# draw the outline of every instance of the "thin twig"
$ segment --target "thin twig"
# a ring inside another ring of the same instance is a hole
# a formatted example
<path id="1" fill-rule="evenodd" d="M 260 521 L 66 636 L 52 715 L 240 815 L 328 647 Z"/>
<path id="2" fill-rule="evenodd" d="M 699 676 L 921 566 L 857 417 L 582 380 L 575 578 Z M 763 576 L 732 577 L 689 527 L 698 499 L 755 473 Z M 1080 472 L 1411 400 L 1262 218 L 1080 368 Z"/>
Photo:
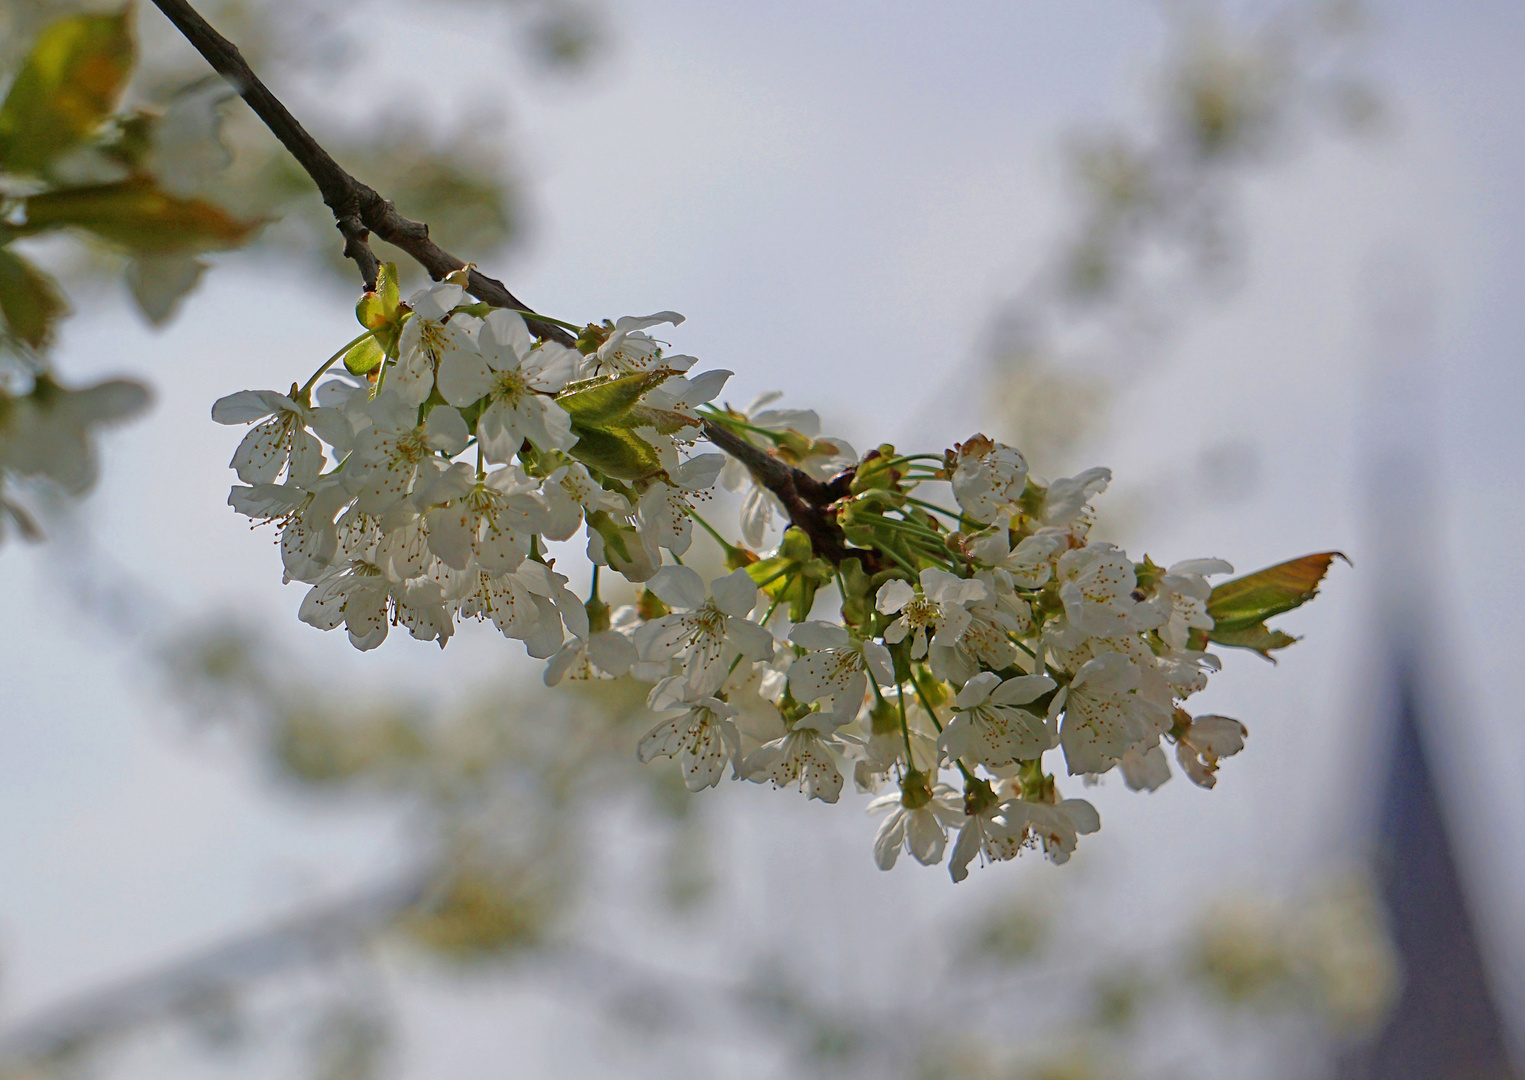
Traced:
<path id="1" fill-rule="evenodd" d="M 0 1034 L 0 1073 L 13 1066 L 52 1060 L 84 1045 L 126 1033 L 148 1021 L 188 1011 L 209 997 L 280 971 L 317 962 L 348 950 L 393 922 L 399 914 L 425 896 L 429 875 L 408 875 L 373 890 L 245 934 L 157 970 L 90 993 L 57 1006 Z"/>
<path id="2" fill-rule="evenodd" d="M 225 78 L 313 179 L 345 239 L 344 254 L 355 261 L 368 290 L 375 288 L 380 263 L 368 245 L 371 233 L 404 251 L 438 281 L 467 265 L 430 239 L 427 225 L 401 216 L 391 202 L 347 172 L 328 154 L 254 73 L 235 46 L 212 28 L 186 0 L 153 0 L 156 5 L 217 72 Z M 468 277 L 468 292 L 496 307 L 531 310 L 499 281 L 472 269 Z M 563 329 L 535 317 L 526 320 L 533 333 L 568 346 L 576 340 Z"/>
<path id="3" fill-rule="evenodd" d="M 368 245 L 371 233 L 404 251 L 438 281 L 467 265 L 429 238 L 428 225 L 401 216 L 391 202 L 350 174 L 314 139 L 251 69 L 237 48 L 206 22 L 186 0 L 153 0 L 155 4 L 218 73 L 226 79 L 313 179 L 345 239 L 344 254 L 355 261 L 368 290 L 375 289 L 380 264 Z M 815 553 L 838 565 L 846 558 L 859 557 L 871 573 L 883 565 L 875 552 L 848 547 L 830 504 L 847 493 L 851 472 L 827 485 L 790 466 L 715 423 L 706 421 L 703 430 L 708 440 L 746 465 L 758 483 L 778 497 L 793 523 L 810 537 Z M 570 347 L 576 340 L 565 328 L 541 318 L 498 281 L 471 268 L 466 290 L 490 305 L 520 311 L 534 334 Z"/>

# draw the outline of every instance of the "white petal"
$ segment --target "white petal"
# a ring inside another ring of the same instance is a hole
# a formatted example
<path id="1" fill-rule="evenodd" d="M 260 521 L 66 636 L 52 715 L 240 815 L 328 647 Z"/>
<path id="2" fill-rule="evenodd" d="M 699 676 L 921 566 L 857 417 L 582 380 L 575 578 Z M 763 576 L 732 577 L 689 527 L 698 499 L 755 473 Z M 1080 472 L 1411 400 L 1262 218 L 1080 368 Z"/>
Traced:
<path id="1" fill-rule="evenodd" d="M 657 571 L 647 583 L 647 587 L 670 607 L 682 610 L 694 610 L 705 605 L 705 592 L 702 579 L 696 571 L 687 566 L 667 565 Z"/>
<path id="2" fill-rule="evenodd" d="M 809 650 L 816 650 L 845 648 L 851 639 L 846 629 L 839 624 L 816 620 L 796 624 L 790 631 L 789 640 Z"/>
<path id="3" fill-rule="evenodd" d="M 252 422 L 274 414 L 285 405 L 291 403 L 289 399 L 272 391 L 243 390 L 221 398 L 213 404 L 211 416 L 215 422 L 227 425 Z"/>
<path id="4" fill-rule="evenodd" d="M 469 440 L 470 434 L 464 420 L 455 408 L 448 406 L 436 406 L 430 413 L 424 425 L 424 435 L 427 445 L 434 449 L 441 450 L 452 455 L 460 452 Z"/>
<path id="5" fill-rule="evenodd" d="M 876 608 L 880 613 L 888 614 L 900 610 L 915 597 L 915 591 L 908 583 L 900 579 L 890 579 L 882 585 L 876 596 Z M 906 631 L 902 630 L 901 639 Z"/>
<path id="6" fill-rule="evenodd" d="M 729 615 L 746 616 L 757 603 L 758 587 L 745 569 L 739 569 L 711 583 L 711 591 L 717 608 Z"/>
<path id="7" fill-rule="evenodd" d="M 452 406 L 464 407 L 478 400 L 493 386 L 494 379 L 485 359 L 478 353 L 461 350 L 452 352 L 441 359 L 436 380 L 436 384 L 442 397 Z"/>

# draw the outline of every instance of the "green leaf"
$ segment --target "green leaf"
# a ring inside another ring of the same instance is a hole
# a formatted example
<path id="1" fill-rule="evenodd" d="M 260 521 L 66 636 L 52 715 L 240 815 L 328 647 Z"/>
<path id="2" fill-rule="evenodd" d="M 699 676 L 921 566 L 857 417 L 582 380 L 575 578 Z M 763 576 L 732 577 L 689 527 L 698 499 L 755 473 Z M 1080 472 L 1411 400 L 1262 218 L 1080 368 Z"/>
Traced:
<path id="1" fill-rule="evenodd" d="M 665 435 L 671 435 L 683 430 L 697 426 L 692 418 L 679 413 L 638 404 L 630 408 L 617 419 L 618 426 L 634 428 L 650 427 Z"/>
<path id="2" fill-rule="evenodd" d="M 1275 662 L 1269 653 L 1273 650 L 1284 648 L 1300 640 L 1281 631 L 1273 631 L 1261 623 L 1245 629 L 1226 631 L 1212 631 L 1208 637 L 1213 642 L 1224 646 L 1250 649 Z"/>
<path id="3" fill-rule="evenodd" d="M 363 375 L 373 370 L 383 362 L 385 353 L 374 335 L 363 339 L 348 350 L 343 357 L 344 366 L 353 375 Z"/>
<path id="4" fill-rule="evenodd" d="M 133 67 L 135 50 L 130 27 L 130 11 L 126 8 L 116 13 L 79 15 L 55 21 L 43 30 L 0 107 L 0 168 L 17 173 L 40 173 L 61 154 L 84 140 L 110 116 Z"/>
<path id="5" fill-rule="evenodd" d="M 626 430 L 613 430 L 582 425 L 574 421 L 572 431 L 580 440 L 570 449 L 570 454 L 598 472 L 617 479 L 632 481 L 648 478 L 662 472 L 662 466 L 657 450 L 649 443 Z"/>
<path id="6" fill-rule="evenodd" d="M 1276 615 L 1295 609 L 1313 598 L 1334 558 L 1349 560 L 1340 552 L 1324 552 L 1295 559 L 1222 584 L 1213 590 L 1207 605 L 1207 613 L 1215 619 L 1215 631 L 1229 631 L 1248 628 Z"/>
<path id="7" fill-rule="evenodd" d="M 604 428 L 612 426 L 633 426 L 618 423 L 636 404 L 642 395 L 670 377 L 671 371 L 660 371 L 637 373 L 560 394 L 555 400 L 577 423 Z"/>
<path id="8" fill-rule="evenodd" d="M 53 279 L 10 252 L 0 248 L 0 312 L 13 335 L 34 349 L 40 349 L 49 342 L 56 322 L 66 309 L 66 304 Z"/>
<path id="9" fill-rule="evenodd" d="M 1333 560 L 1339 558 L 1349 561 L 1341 552 L 1324 552 L 1301 557 L 1222 584 L 1213 590 L 1206 610 L 1214 620 L 1214 628 L 1205 635 L 1206 640 L 1225 646 L 1251 649 L 1270 659 L 1270 652 L 1293 644 L 1297 639 L 1283 632 L 1270 630 L 1264 623 L 1267 619 L 1292 610 L 1313 599 Z M 1200 647 L 1206 643 L 1195 630 L 1189 647 Z"/>
<path id="10" fill-rule="evenodd" d="M 83 228 L 136 254 L 193 253 L 234 247 L 247 240 L 259 223 L 239 221 L 209 202 L 170 195 L 148 178 L 136 178 L 120 182 L 57 190 L 25 199 L 25 223 L 6 230 L 13 235 L 25 236 L 65 227 Z"/>

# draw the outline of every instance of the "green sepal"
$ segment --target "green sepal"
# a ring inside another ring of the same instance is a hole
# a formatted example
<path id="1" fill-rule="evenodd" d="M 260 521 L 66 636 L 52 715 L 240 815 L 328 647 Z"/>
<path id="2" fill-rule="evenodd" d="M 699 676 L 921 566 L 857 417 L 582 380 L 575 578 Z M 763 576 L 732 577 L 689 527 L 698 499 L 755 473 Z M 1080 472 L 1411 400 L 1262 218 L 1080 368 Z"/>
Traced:
<path id="1" fill-rule="evenodd" d="M 110 116 L 131 73 L 136 53 L 130 27 L 129 8 L 112 13 L 78 15 L 54 21 L 42 31 L 0 106 L 0 168 L 13 173 L 38 174 L 63 153 L 84 141 Z"/>
<path id="2" fill-rule="evenodd" d="M 1335 558 L 1350 560 L 1340 552 L 1322 552 L 1288 561 L 1224 583 L 1214 589 L 1207 604 L 1207 612 L 1214 620 L 1214 628 L 1205 634 L 1207 641 L 1226 646 L 1251 649 L 1270 659 L 1270 652 L 1290 645 L 1298 639 L 1279 631 L 1273 631 L 1265 626 L 1265 620 L 1299 607 L 1316 596 L 1319 586 Z M 1200 640 L 1199 633 L 1194 633 L 1193 641 Z"/>
<path id="3" fill-rule="evenodd" d="M 886 464 L 895 458 L 894 446 L 890 444 L 883 444 L 875 450 L 876 456 L 869 456 L 858 467 L 851 485 L 852 494 L 857 495 L 872 490 L 880 490 L 893 488 L 897 482 L 900 474 L 896 469 Z"/>
<path id="4" fill-rule="evenodd" d="M 50 341 L 55 324 L 66 309 L 66 304 L 53 279 L 20 257 L 0 248 L 0 311 L 11 334 L 33 349 L 41 349 Z"/>
<path id="5" fill-rule="evenodd" d="M 402 325 L 407 313 L 401 306 L 396 263 L 389 262 L 382 265 L 378 273 L 376 290 L 364 293 L 356 305 L 356 316 L 361 326 L 377 332 L 371 340 L 377 343 L 380 352 L 386 356 L 396 356 Z M 374 366 L 360 370 L 349 368 L 353 373 L 360 374 Z M 347 368 L 350 361 L 346 358 Z"/>
<path id="6" fill-rule="evenodd" d="M 355 375 L 364 375 L 378 367 L 385 360 L 385 354 L 375 336 L 368 336 L 357 343 L 344 354 L 343 361 L 346 370 Z"/>
<path id="7" fill-rule="evenodd" d="M 863 625 L 871 619 L 873 614 L 871 579 L 863 569 L 860 558 L 854 557 L 843 560 L 839 567 L 843 597 L 842 604 L 843 621 L 854 626 Z"/>
<path id="8" fill-rule="evenodd" d="M 610 477 L 630 481 L 645 479 L 659 474 L 663 469 L 657 448 L 627 430 L 613 430 L 581 424 L 574 420 L 570 430 L 578 437 L 578 442 L 568 452 L 591 469 Z"/>
<path id="9" fill-rule="evenodd" d="M 810 539 L 800 528 L 792 527 L 786 531 L 778 551 L 774 556 L 751 563 L 744 567 L 749 576 L 774 600 L 788 603 L 790 621 L 801 622 L 807 620 L 819 589 L 833 579 L 834 571 L 830 563 L 814 557 Z"/>

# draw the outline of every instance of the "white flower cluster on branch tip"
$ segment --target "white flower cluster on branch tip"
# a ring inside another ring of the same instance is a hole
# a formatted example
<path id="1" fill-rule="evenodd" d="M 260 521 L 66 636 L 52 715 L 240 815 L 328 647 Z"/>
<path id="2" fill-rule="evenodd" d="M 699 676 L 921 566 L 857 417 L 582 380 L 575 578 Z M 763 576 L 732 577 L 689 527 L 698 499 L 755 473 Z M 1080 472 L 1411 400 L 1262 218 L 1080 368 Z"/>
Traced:
<path id="1" fill-rule="evenodd" d="M 1219 760 L 1243 748 L 1244 726 L 1226 717 L 1188 715 L 1182 706 L 1220 665 L 1205 647 L 1211 576 L 1232 570 L 1213 558 L 1160 567 L 1090 538 L 1092 501 L 1111 480 L 1104 468 L 1041 485 L 1018 450 L 977 435 L 943 453 L 900 455 L 885 445 L 861 457 L 843 441 L 822 437 L 813 412 L 713 406 L 730 372 L 691 373 L 695 358 L 668 354 L 647 330 L 683 320 L 672 311 L 583 328 L 575 348 L 533 338 L 520 314 L 471 303 L 458 280 L 446 280 L 402 302 L 368 293 L 360 308 L 375 358 L 360 380 L 319 381 L 328 365 L 291 392 L 240 391 L 215 403 L 214 420 L 251 426 L 231 461 L 240 481 L 228 500 L 239 513 L 277 524 L 286 580 L 309 585 L 299 618 L 323 630 L 343 626 L 357 649 L 376 648 L 395 625 L 444 646 L 462 618 L 487 620 L 547 663 L 546 681 L 627 676 L 652 683 L 648 703 L 660 720 L 638 743 L 640 759 L 673 758 L 695 792 L 730 777 L 787 787 L 834 804 L 849 777 L 885 815 L 873 848 L 880 867 L 893 866 L 902 850 L 926 865 L 947 858 L 955 881 L 974 863 L 1008 860 L 1029 846 L 1062 863 L 1101 822 L 1088 801 L 1061 798 L 1044 762 L 1056 751 L 1069 774 L 1090 778 L 1118 767 L 1129 787 L 1152 790 L 1170 778 L 1166 742 L 1192 781 L 1212 787 Z M 591 597 L 574 595 L 545 552 L 584 531 L 594 571 Z M 718 483 L 744 495 L 738 543 L 728 541 L 694 509 Z M 720 545 L 730 572 L 709 582 L 682 561 L 698 523 Z M 613 610 L 599 596 L 599 567 L 645 586 L 640 603 Z M 758 550 L 774 518 L 794 523 L 772 551 Z M 787 466 L 788 484 L 746 456 L 749 447 L 766 464 Z M 697 452 L 707 434 L 737 456 Z"/>

